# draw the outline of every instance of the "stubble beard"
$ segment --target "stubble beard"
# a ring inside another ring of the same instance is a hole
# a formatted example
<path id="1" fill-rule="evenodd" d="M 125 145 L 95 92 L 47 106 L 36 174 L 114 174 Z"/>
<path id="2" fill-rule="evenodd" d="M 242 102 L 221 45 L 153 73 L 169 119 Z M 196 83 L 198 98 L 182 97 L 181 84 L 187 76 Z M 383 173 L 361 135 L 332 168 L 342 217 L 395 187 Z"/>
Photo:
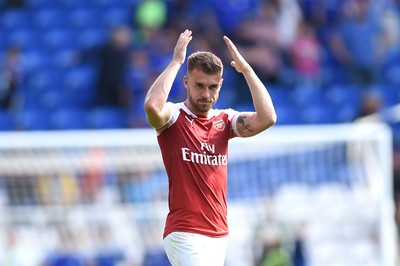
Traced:
<path id="1" fill-rule="evenodd" d="M 200 113 L 205 113 L 209 111 L 213 106 L 214 105 L 213 103 L 208 101 L 206 103 L 205 101 L 207 100 L 200 100 L 196 101 L 191 97 L 189 97 L 189 101 L 195 110 L 199 112 Z"/>

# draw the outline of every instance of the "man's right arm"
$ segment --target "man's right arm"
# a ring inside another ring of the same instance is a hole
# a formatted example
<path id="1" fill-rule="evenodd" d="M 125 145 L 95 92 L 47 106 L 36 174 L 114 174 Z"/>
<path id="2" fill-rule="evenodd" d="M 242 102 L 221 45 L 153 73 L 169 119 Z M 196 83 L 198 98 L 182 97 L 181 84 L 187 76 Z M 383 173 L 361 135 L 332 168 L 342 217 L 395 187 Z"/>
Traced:
<path id="1" fill-rule="evenodd" d="M 170 63 L 166 68 L 155 81 L 150 88 L 145 98 L 144 109 L 146 113 L 147 119 L 149 125 L 156 129 L 160 128 L 165 125 L 170 116 L 170 110 L 166 106 L 166 102 L 174 81 L 180 68 L 184 62 L 186 57 L 186 52 L 188 44 L 192 38 L 191 33 L 193 32 L 187 30 L 181 33 L 176 45 L 174 51 L 173 57 Z"/>

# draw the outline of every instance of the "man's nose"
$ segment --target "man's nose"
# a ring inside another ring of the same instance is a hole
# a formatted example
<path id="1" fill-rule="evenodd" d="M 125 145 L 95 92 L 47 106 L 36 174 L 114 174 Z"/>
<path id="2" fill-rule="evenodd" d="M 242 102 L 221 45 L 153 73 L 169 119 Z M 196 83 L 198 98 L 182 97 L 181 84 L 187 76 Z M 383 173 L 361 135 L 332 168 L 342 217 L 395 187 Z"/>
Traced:
<path id="1" fill-rule="evenodd" d="M 202 97 L 209 98 L 210 96 L 210 90 L 209 89 L 205 89 L 204 91 L 203 89 L 202 96 Z"/>

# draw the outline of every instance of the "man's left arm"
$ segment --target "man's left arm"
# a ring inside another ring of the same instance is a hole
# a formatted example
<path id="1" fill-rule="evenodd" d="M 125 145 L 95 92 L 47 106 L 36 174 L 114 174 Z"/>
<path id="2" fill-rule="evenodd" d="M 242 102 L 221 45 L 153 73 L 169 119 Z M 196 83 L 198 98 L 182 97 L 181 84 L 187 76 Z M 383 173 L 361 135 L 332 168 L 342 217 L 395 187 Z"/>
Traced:
<path id="1" fill-rule="evenodd" d="M 277 118 L 271 98 L 266 88 L 252 68 L 242 56 L 233 43 L 228 37 L 224 36 L 224 40 L 233 58 L 231 65 L 240 73 L 242 73 L 249 87 L 255 108 L 255 112 L 242 112 L 237 119 L 236 125 L 239 133 L 243 137 L 248 137 L 253 136 L 267 129 L 276 123 Z"/>

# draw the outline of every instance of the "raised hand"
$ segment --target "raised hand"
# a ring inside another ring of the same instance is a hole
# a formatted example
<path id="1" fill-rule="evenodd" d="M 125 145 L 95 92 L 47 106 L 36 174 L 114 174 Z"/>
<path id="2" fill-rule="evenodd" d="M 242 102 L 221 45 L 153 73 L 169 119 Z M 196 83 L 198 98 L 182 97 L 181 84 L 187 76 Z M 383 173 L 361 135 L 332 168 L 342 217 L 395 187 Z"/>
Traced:
<path id="1" fill-rule="evenodd" d="M 239 52 L 237 48 L 233 42 L 226 36 L 223 37 L 223 38 L 228 48 L 233 59 L 233 61 L 231 61 L 231 66 L 235 68 L 239 73 L 243 73 L 244 71 L 252 69 L 251 68 L 251 67 Z"/>
<path id="2" fill-rule="evenodd" d="M 188 30 L 185 30 L 185 31 L 181 33 L 178 40 L 176 45 L 174 49 L 173 60 L 181 64 L 183 64 L 185 60 L 186 56 L 187 47 L 189 43 L 192 39 L 192 31 Z"/>

